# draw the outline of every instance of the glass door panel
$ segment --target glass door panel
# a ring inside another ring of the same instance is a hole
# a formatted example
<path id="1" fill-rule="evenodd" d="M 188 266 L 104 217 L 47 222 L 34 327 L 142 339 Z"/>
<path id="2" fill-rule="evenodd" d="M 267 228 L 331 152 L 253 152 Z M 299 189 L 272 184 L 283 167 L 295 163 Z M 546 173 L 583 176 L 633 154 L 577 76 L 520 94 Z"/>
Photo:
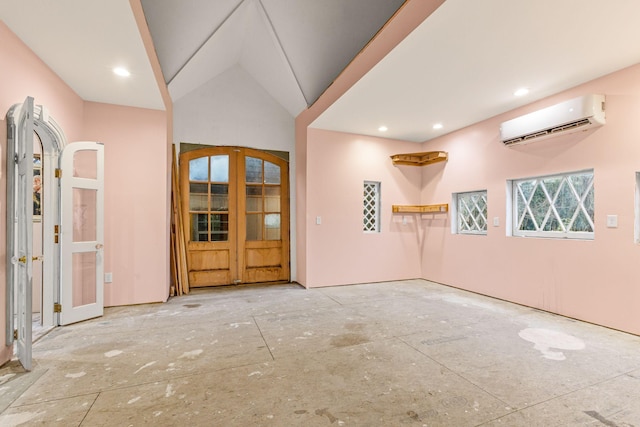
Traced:
<path id="1" fill-rule="evenodd" d="M 75 153 L 74 154 L 74 165 L 73 176 L 81 178 L 96 179 L 97 177 L 97 155 L 95 151 L 80 151 Z"/>
<path id="2" fill-rule="evenodd" d="M 281 240 L 281 233 L 280 214 L 265 214 L 265 240 Z"/>
<path id="3" fill-rule="evenodd" d="M 73 188 L 73 214 L 74 218 L 73 229 L 73 242 L 78 242 L 95 241 L 97 234 L 96 224 L 97 190 L 93 189 Z"/>
<path id="4" fill-rule="evenodd" d="M 251 241 L 255 241 L 262 240 L 262 214 L 246 214 L 246 240 Z"/>
<path id="5" fill-rule="evenodd" d="M 270 162 L 266 161 L 264 163 L 264 169 L 265 176 L 264 183 L 269 184 L 281 184 L 281 170 L 280 166 Z"/>
<path id="6" fill-rule="evenodd" d="M 258 183 L 262 184 L 263 181 L 262 176 L 262 167 L 263 161 L 260 159 L 252 157 L 245 157 L 245 167 L 246 183 Z"/>
<path id="7" fill-rule="evenodd" d="M 229 227 L 229 214 L 215 214 L 210 216 L 211 230 L 211 236 L 210 241 L 215 242 L 228 241 Z"/>
<path id="8" fill-rule="evenodd" d="M 96 282 L 96 254 L 93 252 L 85 252 L 83 253 L 74 253 L 72 257 L 73 281 L 74 285 L 73 292 L 73 307 L 78 307 L 96 303 L 97 299 L 96 290 L 97 289 Z"/>

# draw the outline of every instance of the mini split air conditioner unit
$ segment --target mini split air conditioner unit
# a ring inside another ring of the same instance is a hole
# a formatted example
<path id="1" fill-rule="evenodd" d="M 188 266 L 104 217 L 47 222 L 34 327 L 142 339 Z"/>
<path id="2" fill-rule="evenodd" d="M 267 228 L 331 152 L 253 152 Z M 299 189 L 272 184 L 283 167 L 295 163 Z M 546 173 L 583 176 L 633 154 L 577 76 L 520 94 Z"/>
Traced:
<path id="1" fill-rule="evenodd" d="M 559 135 L 582 131 L 601 126 L 605 124 L 605 96 L 592 94 L 583 96 L 542 109 L 502 123 L 501 128 L 501 139 L 506 146 L 529 143 Z"/>

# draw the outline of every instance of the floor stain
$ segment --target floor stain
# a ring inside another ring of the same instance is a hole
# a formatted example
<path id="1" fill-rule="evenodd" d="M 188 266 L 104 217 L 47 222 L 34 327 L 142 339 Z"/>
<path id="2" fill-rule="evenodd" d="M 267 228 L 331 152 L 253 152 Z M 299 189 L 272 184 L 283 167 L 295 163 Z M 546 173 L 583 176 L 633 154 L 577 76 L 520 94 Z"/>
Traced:
<path id="1" fill-rule="evenodd" d="M 296 414 L 299 415 L 307 414 L 309 412 L 306 410 L 297 410 L 293 412 Z"/>
<path id="2" fill-rule="evenodd" d="M 620 427 L 616 423 L 609 420 L 608 420 L 596 411 L 585 411 L 584 413 L 589 416 L 597 420 L 604 425 L 608 426 L 609 427 Z"/>
<path id="3" fill-rule="evenodd" d="M 190 308 L 197 308 L 201 306 L 201 304 L 183 304 L 183 307 Z"/>
<path id="4" fill-rule="evenodd" d="M 407 412 L 408 417 L 415 421 L 421 421 L 421 420 L 418 414 L 414 411 L 411 410 Z"/>
<path id="5" fill-rule="evenodd" d="M 440 400 L 440 404 L 444 407 L 447 408 L 451 408 L 467 406 L 468 405 L 468 401 L 465 397 L 461 396 L 455 396 L 451 397 Z"/>
<path id="6" fill-rule="evenodd" d="M 353 331 L 360 331 L 364 329 L 365 324 L 361 323 L 346 323 L 344 326 L 345 329 Z"/>
<path id="7" fill-rule="evenodd" d="M 369 338 L 363 335 L 355 333 L 348 333 L 346 334 L 339 335 L 331 338 L 331 345 L 335 347 L 344 347 L 356 345 L 370 342 Z"/>
<path id="8" fill-rule="evenodd" d="M 328 411 L 328 408 L 324 408 L 322 409 L 317 409 L 315 412 L 316 415 L 322 416 L 326 416 L 332 424 L 339 420 Z"/>

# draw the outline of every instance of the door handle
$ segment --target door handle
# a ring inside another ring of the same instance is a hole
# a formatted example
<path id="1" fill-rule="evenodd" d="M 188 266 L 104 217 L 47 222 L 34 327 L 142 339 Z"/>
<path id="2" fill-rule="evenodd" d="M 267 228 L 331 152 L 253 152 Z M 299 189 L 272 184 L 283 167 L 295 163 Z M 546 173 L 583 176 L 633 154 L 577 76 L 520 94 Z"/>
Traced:
<path id="1" fill-rule="evenodd" d="M 25 262 L 26 264 L 26 256 L 22 256 L 19 258 L 18 259 L 19 262 L 24 264 Z"/>
<path id="2" fill-rule="evenodd" d="M 97 244 L 96 244 L 95 248 L 98 250 L 103 249 L 104 245 L 99 243 Z"/>

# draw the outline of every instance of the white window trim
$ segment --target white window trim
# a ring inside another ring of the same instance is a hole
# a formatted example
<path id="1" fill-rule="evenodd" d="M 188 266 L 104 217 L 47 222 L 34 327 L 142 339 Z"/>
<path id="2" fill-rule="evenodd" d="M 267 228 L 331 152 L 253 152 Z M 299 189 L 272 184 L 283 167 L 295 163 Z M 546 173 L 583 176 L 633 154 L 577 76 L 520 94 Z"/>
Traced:
<path id="1" fill-rule="evenodd" d="M 595 240 L 595 217 L 593 223 L 594 232 L 588 232 L 566 231 L 565 232 L 551 231 L 529 231 L 517 229 L 519 219 L 517 210 L 518 206 L 516 192 L 518 188 L 516 184 L 517 182 L 529 180 L 540 180 L 552 177 L 563 177 L 588 172 L 593 174 L 592 188 L 595 188 L 595 174 L 592 168 L 583 170 L 561 173 L 514 179 L 509 181 L 507 186 L 510 191 L 509 198 L 510 204 L 509 219 L 511 231 L 511 235 L 517 237 L 528 237 L 547 238 L 575 240 Z M 546 192 L 546 188 L 543 190 Z"/>
<path id="2" fill-rule="evenodd" d="M 364 181 L 363 186 L 368 185 L 374 185 L 376 193 L 375 196 L 375 230 L 364 230 L 363 228 L 363 233 L 368 234 L 376 234 L 381 232 L 381 182 L 377 181 Z"/>
<path id="3" fill-rule="evenodd" d="M 488 205 L 487 208 L 487 218 L 485 218 L 485 230 L 461 230 L 458 226 L 459 222 L 458 213 L 459 215 L 458 204 L 460 195 L 466 195 L 480 193 L 484 193 L 488 204 L 488 194 L 487 190 L 477 190 L 475 191 L 469 191 L 453 193 L 452 196 L 451 222 L 452 234 L 471 235 L 479 235 L 486 236 L 488 229 Z"/>

